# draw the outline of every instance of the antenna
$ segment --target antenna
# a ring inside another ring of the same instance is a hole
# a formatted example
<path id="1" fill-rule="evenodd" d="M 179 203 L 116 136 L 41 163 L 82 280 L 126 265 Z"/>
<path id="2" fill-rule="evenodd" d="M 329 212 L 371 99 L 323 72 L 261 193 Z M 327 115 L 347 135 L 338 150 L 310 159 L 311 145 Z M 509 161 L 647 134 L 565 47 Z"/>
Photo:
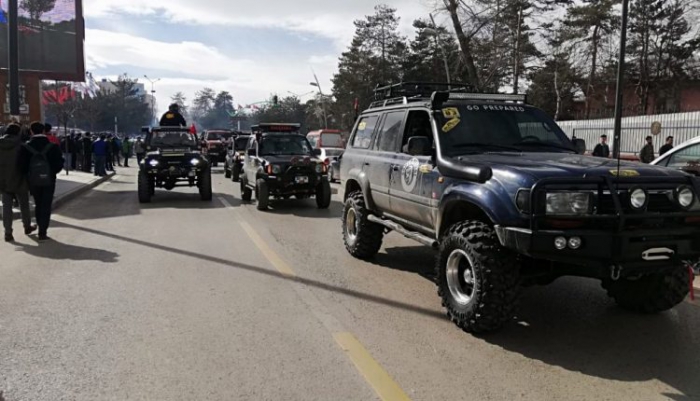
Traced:
<path id="1" fill-rule="evenodd" d="M 629 0 L 623 0 L 620 45 L 617 78 L 616 99 L 614 134 L 614 153 L 617 159 L 617 182 L 619 183 L 621 164 L 621 153 L 620 149 L 621 141 L 623 103 L 624 78 L 625 60 L 627 34 L 628 16 Z"/>

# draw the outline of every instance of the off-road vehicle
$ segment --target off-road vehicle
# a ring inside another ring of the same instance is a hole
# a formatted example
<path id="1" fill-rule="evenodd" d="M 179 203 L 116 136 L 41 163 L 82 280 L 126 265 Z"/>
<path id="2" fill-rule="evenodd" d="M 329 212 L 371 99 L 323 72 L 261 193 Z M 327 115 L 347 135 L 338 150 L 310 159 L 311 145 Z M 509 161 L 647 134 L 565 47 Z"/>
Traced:
<path id="1" fill-rule="evenodd" d="M 524 95 L 474 94 L 454 85 L 411 83 L 378 88 L 376 101 L 358 118 L 341 164 L 341 191 L 345 204 L 341 222 L 346 249 L 356 258 L 369 259 L 379 251 L 384 235 L 391 230 L 437 249 L 436 275 L 439 295 L 449 317 L 462 329 L 473 332 L 494 331 L 513 318 L 522 286 L 550 283 L 563 275 L 600 279 L 608 294 L 623 308 L 646 313 L 665 311 L 682 302 L 691 288 L 691 276 L 683 261 L 695 259 L 700 253 L 700 194 L 697 178 L 671 169 L 585 156 L 585 142 L 570 139 L 548 115 L 527 104 Z"/>
<path id="2" fill-rule="evenodd" d="M 203 155 L 206 155 L 213 167 L 217 167 L 219 163 L 225 162 L 226 158 L 228 145 L 234 136 L 233 132 L 229 130 L 215 129 L 217 130 L 207 130 L 203 132 L 201 139 Z"/>
<path id="3" fill-rule="evenodd" d="M 208 159 L 200 153 L 196 138 L 187 128 L 165 127 L 147 128 L 142 129 L 146 136 L 145 143 L 147 154 L 140 164 L 138 178 L 138 195 L 140 203 L 148 203 L 154 195 L 156 187 L 171 190 L 177 187 L 198 187 L 202 201 L 212 201 L 212 193 L 211 171 Z"/>
<path id="4" fill-rule="evenodd" d="M 250 133 L 241 133 L 236 134 L 234 138 L 231 142 L 228 150 L 224 168 L 226 178 L 231 178 L 233 182 L 239 182 L 245 156 L 245 152 L 250 138 Z"/>
<path id="5" fill-rule="evenodd" d="M 254 190 L 256 197 L 258 210 L 267 210 L 271 198 L 280 199 L 288 199 L 293 196 L 299 199 L 315 197 L 318 209 L 327 209 L 331 201 L 331 188 L 327 178 L 327 166 L 318 157 L 319 152 L 312 149 L 307 139 L 299 133 L 300 124 L 261 124 L 252 128 L 253 134 L 248 141 L 241 179 L 241 192 L 243 201 L 250 201 Z"/>

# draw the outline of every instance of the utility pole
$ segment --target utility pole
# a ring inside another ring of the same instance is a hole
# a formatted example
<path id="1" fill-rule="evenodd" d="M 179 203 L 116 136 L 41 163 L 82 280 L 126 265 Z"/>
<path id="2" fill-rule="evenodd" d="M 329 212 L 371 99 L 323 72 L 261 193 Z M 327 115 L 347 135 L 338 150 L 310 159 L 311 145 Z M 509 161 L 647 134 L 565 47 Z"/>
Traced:
<path id="1" fill-rule="evenodd" d="M 316 74 L 313 71 L 314 79 L 315 77 L 315 82 L 311 82 L 310 85 L 313 86 L 317 87 L 320 95 L 320 99 L 322 104 L 323 117 L 324 121 L 324 128 L 328 128 L 328 121 L 327 117 L 325 99 L 325 95 L 323 94 L 321 86 Z"/>
<path id="2" fill-rule="evenodd" d="M 18 0 L 9 0 L 8 7 L 8 67 L 9 101 L 10 115 L 19 117 L 20 113 L 19 84 L 19 55 L 18 32 Z"/>
<path id="3" fill-rule="evenodd" d="M 155 104 L 155 84 L 161 80 L 160 78 L 153 80 L 151 79 L 146 75 L 143 77 L 151 83 L 151 116 L 152 114 L 151 123 L 155 124 L 156 119 Z"/>
<path id="4" fill-rule="evenodd" d="M 616 101 L 614 124 L 614 132 L 613 153 L 614 157 L 618 159 L 618 170 L 619 168 L 621 138 L 623 103 L 623 97 L 624 87 L 626 46 L 629 4 L 629 0 L 623 0 L 622 9 L 622 17 L 620 39 L 620 43 L 617 78 Z"/>
<path id="5" fill-rule="evenodd" d="M 520 2 L 519 5 L 518 20 L 516 34 L 515 52 L 514 63 L 514 77 L 513 94 L 518 94 L 519 87 L 520 61 L 520 55 L 521 41 L 522 29 L 523 7 L 522 2 Z"/>

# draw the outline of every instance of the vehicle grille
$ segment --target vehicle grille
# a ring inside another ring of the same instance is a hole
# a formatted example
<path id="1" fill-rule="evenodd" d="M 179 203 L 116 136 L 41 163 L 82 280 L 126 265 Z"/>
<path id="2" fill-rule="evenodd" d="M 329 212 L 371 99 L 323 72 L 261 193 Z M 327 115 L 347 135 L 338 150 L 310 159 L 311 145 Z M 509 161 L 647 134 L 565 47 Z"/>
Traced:
<path id="1" fill-rule="evenodd" d="M 650 191 L 649 196 L 649 201 L 647 207 L 646 212 L 651 213 L 670 213 L 682 211 L 673 199 L 673 189 L 667 189 L 661 190 Z M 615 214 L 615 208 L 613 198 L 609 191 L 598 195 L 597 209 L 596 212 L 601 215 L 610 214 Z M 627 188 L 618 192 L 622 208 L 625 213 L 630 213 L 634 212 L 629 202 L 630 192 Z"/>

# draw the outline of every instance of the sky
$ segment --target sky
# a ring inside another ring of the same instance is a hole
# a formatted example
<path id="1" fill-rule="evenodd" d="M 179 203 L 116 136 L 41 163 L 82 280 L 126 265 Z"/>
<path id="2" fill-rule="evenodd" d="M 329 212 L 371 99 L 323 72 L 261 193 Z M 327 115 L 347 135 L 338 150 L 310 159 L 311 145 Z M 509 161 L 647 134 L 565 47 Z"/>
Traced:
<path id="1" fill-rule="evenodd" d="M 161 80 L 155 84 L 159 111 L 166 109 L 174 92 L 182 91 L 191 100 L 197 90 L 205 87 L 232 92 L 234 103 L 245 105 L 266 100 L 272 93 L 282 97 L 294 93 L 309 98 L 308 92 L 315 90 L 309 83 L 314 80 L 313 71 L 317 73 L 323 92 L 330 93 L 332 77 L 337 68 L 338 57 L 349 45 L 354 32 L 353 21 L 371 13 L 380 0 L 97 0 L 84 0 L 84 11 L 86 26 L 85 50 L 87 69 L 97 78 L 112 78 L 124 73 L 145 83 L 148 91 L 152 86 L 143 76 Z M 407 37 L 412 31 L 411 25 L 414 19 L 428 16 L 437 0 L 388 0 L 381 2 L 396 8 L 401 19 L 401 29 Z"/>

